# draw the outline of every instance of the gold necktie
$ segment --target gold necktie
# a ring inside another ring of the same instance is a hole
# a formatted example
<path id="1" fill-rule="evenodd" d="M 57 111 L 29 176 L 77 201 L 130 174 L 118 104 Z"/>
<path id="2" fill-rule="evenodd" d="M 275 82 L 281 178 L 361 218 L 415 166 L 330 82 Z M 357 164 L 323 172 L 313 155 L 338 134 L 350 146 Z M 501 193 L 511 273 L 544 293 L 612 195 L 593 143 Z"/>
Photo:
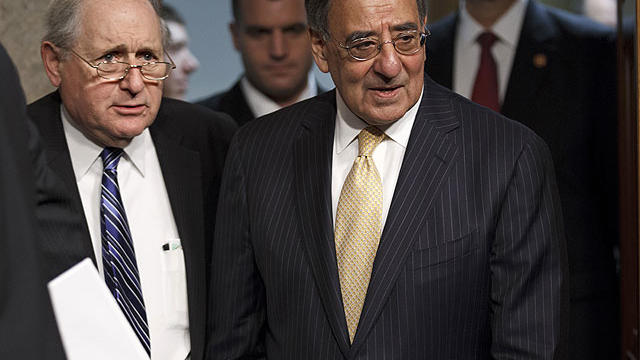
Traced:
<path id="1" fill-rule="evenodd" d="M 335 231 L 335 241 L 337 261 L 343 304 L 351 343 L 353 341 L 360 318 L 381 233 L 382 203 L 383 196 L 381 179 L 372 158 L 372 154 L 375 148 L 384 138 L 384 133 L 375 127 L 371 126 L 361 131 L 358 136 L 359 154 L 355 160 L 342 188 L 337 209 Z"/>

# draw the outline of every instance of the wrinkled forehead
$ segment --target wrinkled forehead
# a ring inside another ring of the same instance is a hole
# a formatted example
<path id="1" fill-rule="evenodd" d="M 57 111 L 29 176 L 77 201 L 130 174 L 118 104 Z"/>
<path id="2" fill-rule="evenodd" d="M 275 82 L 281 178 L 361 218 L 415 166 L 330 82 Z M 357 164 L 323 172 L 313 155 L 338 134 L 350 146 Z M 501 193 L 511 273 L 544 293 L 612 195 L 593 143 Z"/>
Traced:
<path id="1" fill-rule="evenodd" d="M 160 19 L 148 0 L 104 0 L 85 2 L 81 10 L 80 32 L 77 43 L 80 48 L 102 50 L 116 47 L 132 52 L 136 52 L 140 49 L 149 49 L 162 52 L 163 48 L 162 26 Z"/>
<path id="2" fill-rule="evenodd" d="M 355 32 L 362 33 L 366 33 L 379 34 L 387 31 L 391 32 L 400 31 L 407 29 L 421 29 L 423 19 L 420 19 L 418 9 L 415 0 L 333 0 L 330 4 L 328 20 L 329 31 L 334 35 L 347 36 Z"/>

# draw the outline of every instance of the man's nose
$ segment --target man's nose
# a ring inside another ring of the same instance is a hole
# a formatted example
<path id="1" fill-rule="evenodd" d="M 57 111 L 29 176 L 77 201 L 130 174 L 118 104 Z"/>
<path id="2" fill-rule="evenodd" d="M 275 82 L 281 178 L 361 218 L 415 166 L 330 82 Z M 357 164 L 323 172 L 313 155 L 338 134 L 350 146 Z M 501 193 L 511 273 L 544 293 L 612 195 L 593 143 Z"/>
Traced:
<path id="1" fill-rule="evenodd" d="M 379 74 L 388 79 L 394 78 L 401 72 L 402 68 L 402 63 L 398 54 L 392 42 L 390 41 L 386 41 L 380 44 L 380 52 L 374 59 L 374 71 Z"/>
<path id="2" fill-rule="evenodd" d="M 282 31 L 278 29 L 275 29 L 270 36 L 269 51 L 270 56 L 275 59 L 281 59 L 287 56 L 287 45 L 285 37 Z"/>
<path id="3" fill-rule="evenodd" d="M 143 90 L 145 86 L 145 80 L 142 74 L 140 66 L 134 66 L 129 68 L 124 77 L 119 83 L 121 89 L 126 90 L 133 94 L 137 94 Z"/>
<path id="4" fill-rule="evenodd" d="M 198 69 L 200 64 L 198 60 L 195 56 L 191 51 L 187 49 L 187 52 L 184 65 L 183 64 L 186 73 L 188 74 L 197 70 Z"/>

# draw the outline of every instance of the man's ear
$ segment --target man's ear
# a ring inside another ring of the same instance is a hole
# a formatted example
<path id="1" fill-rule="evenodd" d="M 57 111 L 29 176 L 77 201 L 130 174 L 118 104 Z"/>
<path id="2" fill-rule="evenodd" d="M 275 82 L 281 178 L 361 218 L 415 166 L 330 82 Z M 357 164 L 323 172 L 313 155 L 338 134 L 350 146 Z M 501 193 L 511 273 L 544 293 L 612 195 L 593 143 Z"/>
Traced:
<path id="1" fill-rule="evenodd" d="M 314 59 L 319 70 L 327 74 L 329 71 L 328 63 L 326 53 L 328 50 L 326 42 L 321 34 L 309 28 L 309 34 L 311 42 L 311 46 Z"/>
<path id="2" fill-rule="evenodd" d="M 241 31 L 239 24 L 235 22 L 231 22 L 230 24 L 229 22 L 229 30 L 231 34 L 233 43 L 236 50 L 240 52 L 241 50 L 240 48 L 239 31 Z"/>
<path id="3" fill-rule="evenodd" d="M 41 45 L 41 55 L 43 63 L 47 76 L 54 87 L 59 87 L 61 80 L 61 70 L 62 62 L 61 55 L 61 50 L 56 46 L 50 42 L 44 40 Z"/>

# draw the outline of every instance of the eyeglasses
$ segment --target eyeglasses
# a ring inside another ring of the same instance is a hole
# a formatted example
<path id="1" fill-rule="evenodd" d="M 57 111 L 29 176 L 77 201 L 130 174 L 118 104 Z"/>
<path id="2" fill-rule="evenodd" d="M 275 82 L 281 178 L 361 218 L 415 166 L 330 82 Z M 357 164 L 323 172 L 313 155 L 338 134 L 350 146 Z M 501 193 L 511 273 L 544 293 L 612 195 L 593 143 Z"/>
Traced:
<path id="1" fill-rule="evenodd" d="M 102 61 L 94 65 L 74 51 L 73 49 L 70 49 L 71 52 L 91 67 L 95 68 L 98 76 L 107 80 L 121 80 L 125 78 L 131 68 L 139 68 L 142 76 L 148 80 L 163 80 L 167 78 L 171 70 L 177 68 L 170 56 L 166 54 L 171 62 L 156 61 L 148 62 L 138 65 L 133 65 L 126 62 L 112 60 L 114 61 Z"/>
<path id="2" fill-rule="evenodd" d="M 406 55 L 412 55 L 416 53 L 421 49 L 430 33 L 429 29 L 425 29 L 425 32 L 419 32 L 416 30 L 402 32 L 391 40 L 381 42 L 375 38 L 360 38 L 345 44 L 337 42 L 338 46 L 347 50 L 348 54 L 354 59 L 358 61 L 365 61 L 375 57 L 380 53 L 383 45 L 391 43 L 399 54 Z"/>

